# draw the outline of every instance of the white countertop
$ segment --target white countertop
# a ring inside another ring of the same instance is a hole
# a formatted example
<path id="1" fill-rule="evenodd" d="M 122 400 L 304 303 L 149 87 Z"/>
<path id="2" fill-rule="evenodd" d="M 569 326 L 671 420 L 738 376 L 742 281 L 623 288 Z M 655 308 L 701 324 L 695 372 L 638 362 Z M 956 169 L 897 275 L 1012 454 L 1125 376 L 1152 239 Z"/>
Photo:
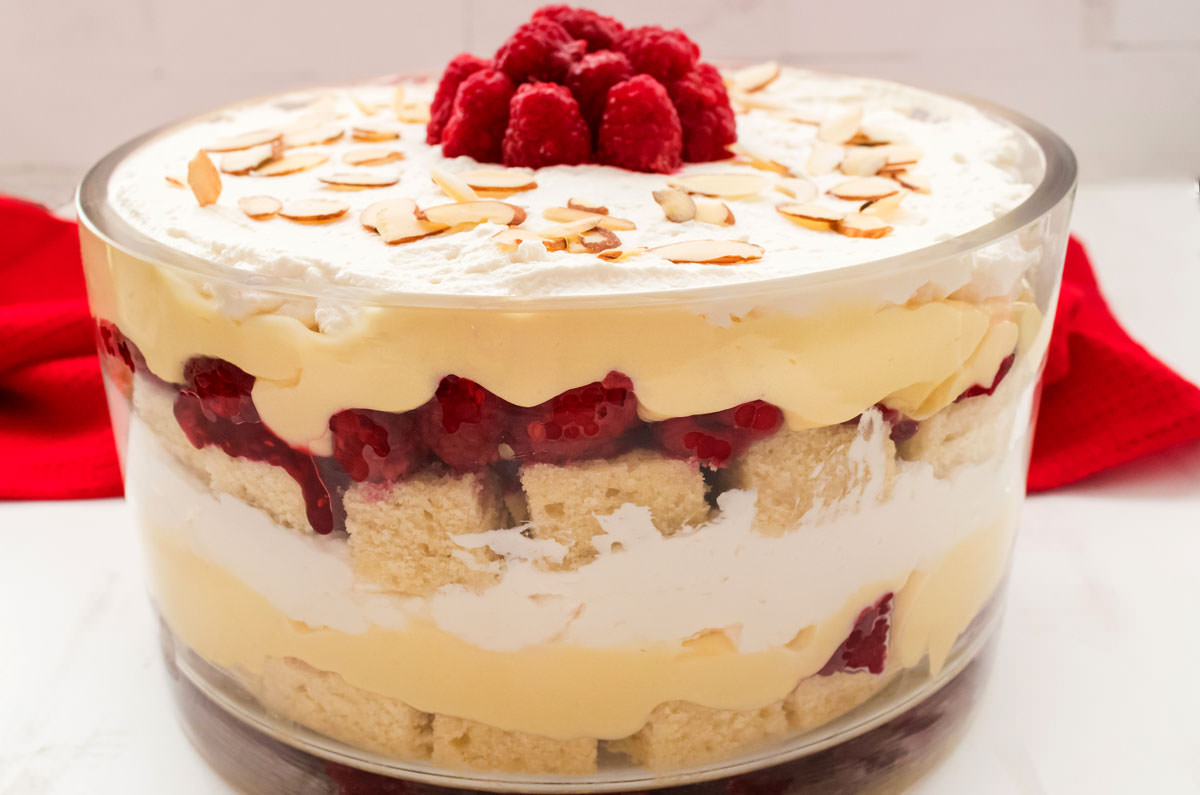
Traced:
<path id="1" fill-rule="evenodd" d="M 1200 444 L 1192 444 L 1096 477 L 1080 485 L 1027 500 L 995 673 L 967 736 L 946 762 L 914 790 L 922 795 L 1028 793 L 1200 793 L 1200 677 L 1191 671 L 1200 659 L 1200 577 Z M 230 792 L 189 746 L 172 714 L 132 528 L 121 500 L 0 504 L 0 795 L 139 793 L 206 795 Z M 1200 382 L 1200 206 L 1191 180 L 1110 184 L 1081 190 L 1074 227 L 1089 247 L 1105 293 L 1119 318 L 1137 339 L 1194 381 Z"/>

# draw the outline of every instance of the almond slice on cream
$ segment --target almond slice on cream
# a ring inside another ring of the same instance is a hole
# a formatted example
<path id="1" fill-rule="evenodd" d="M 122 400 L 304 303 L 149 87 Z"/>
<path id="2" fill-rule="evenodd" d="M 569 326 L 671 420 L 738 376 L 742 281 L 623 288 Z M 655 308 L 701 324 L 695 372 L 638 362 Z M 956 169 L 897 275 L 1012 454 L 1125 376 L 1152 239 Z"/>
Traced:
<path id="1" fill-rule="evenodd" d="M 827 231 L 833 229 L 834 225 L 844 217 L 844 213 L 812 203 L 793 202 L 777 205 L 777 211 L 798 224 L 817 231 Z"/>
<path id="2" fill-rule="evenodd" d="M 319 198 L 294 200 L 283 203 L 277 214 L 292 221 L 309 222 L 323 222 L 337 219 L 344 215 L 349 209 L 349 205 L 339 200 Z"/>
<path id="3" fill-rule="evenodd" d="M 351 135 L 354 140 L 369 142 L 380 142 L 399 138 L 401 132 L 395 126 L 384 123 L 378 124 L 361 122 L 351 127 Z"/>
<path id="4" fill-rule="evenodd" d="M 779 103 L 769 100 L 756 93 L 743 91 L 735 86 L 729 88 L 728 95 L 736 113 L 745 113 L 753 109 L 757 109 L 774 112 L 781 112 L 787 109 Z"/>
<path id="5" fill-rule="evenodd" d="M 272 129 L 265 129 L 226 138 L 219 139 L 212 145 L 204 148 L 209 152 L 228 152 L 246 149 L 265 144 L 276 142 L 282 139 L 282 132 Z"/>
<path id="6" fill-rule="evenodd" d="M 895 179 L 900 185 L 913 191 L 919 193 L 927 194 L 931 192 L 931 185 L 927 178 L 921 175 L 905 171 L 896 174 Z"/>
<path id="7" fill-rule="evenodd" d="M 375 107 L 364 100 L 351 91 L 346 91 L 347 94 L 360 113 L 367 116 L 372 116 L 378 111 Z"/>
<path id="8" fill-rule="evenodd" d="M 779 174 L 786 177 L 794 176 L 792 171 L 785 165 L 775 160 L 762 157 L 746 149 L 743 145 L 736 143 L 727 147 L 742 161 L 754 168 Z"/>
<path id="9" fill-rule="evenodd" d="M 849 141 L 859 129 L 863 116 L 862 108 L 855 107 L 842 112 L 822 122 L 818 128 L 817 139 L 830 144 L 843 144 Z"/>
<path id="10" fill-rule="evenodd" d="M 579 217 L 560 223 L 545 227 L 535 231 L 540 236 L 547 239 L 568 240 L 596 227 L 604 217 L 596 214 L 584 213 Z"/>
<path id="11" fill-rule="evenodd" d="M 502 249 L 508 251 L 514 251 L 523 243 L 533 240 L 540 242 L 547 251 L 555 251 L 564 250 L 567 246 L 565 239 L 559 238 L 544 238 L 537 232 L 527 229 L 511 227 L 500 230 L 491 238 Z"/>
<path id="12" fill-rule="evenodd" d="M 806 166 L 806 171 L 809 176 L 821 176 L 833 172 L 839 165 L 845 154 L 841 146 L 817 140 L 813 142 Z"/>
<path id="13" fill-rule="evenodd" d="M 185 180 L 173 175 L 166 175 L 164 178 L 167 183 L 177 188 L 188 188 Z"/>
<path id="14" fill-rule="evenodd" d="M 644 247 L 633 247 L 628 249 L 608 249 L 597 254 L 598 258 L 611 262 L 618 262 L 644 254 L 648 250 Z"/>
<path id="15" fill-rule="evenodd" d="M 887 154 L 872 148 L 850 148 L 838 167 L 842 173 L 851 176 L 867 177 L 876 175 L 887 163 Z"/>
<path id="16" fill-rule="evenodd" d="M 224 173 L 235 175 L 244 175 L 278 157 L 280 153 L 280 146 L 278 142 L 271 142 L 247 149 L 230 152 L 223 155 L 220 162 L 220 170 Z"/>
<path id="17" fill-rule="evenodd" d="M 355 172 L 353 173 L 338 173 L 318 177 L 321 182 L 332 187 L 342 189 L 365 189 L 387 187 L 396 184 L 399 179 L 398 175 L 392 175 L 364 172 Z"/>
<path id="18" fill-rule="evenodd" d="M 264 195 L 253 195 L 239 198 L 237 202 L 238 207 L 249 217 L 256 220 L 266 220 L 277 214 L 282 207 L 282 202 L 275 197 Z"/>
<path id="19" fill-rule="evenodd" d="M 430 122 L 431 116 L 431 106 L 429 102 L 416 101 L 398 104 L 393 106 L 394 114 L 398 121 L 405 123 L 418 123 L 422 124 Z"/>
<path id="20" fill-rule="evenodd" d="M 781 72 L 780 65 L 776 62 L 770 61 L 740 69 L 732 73 L 729 78 L 732 86 L 743 92 L 752 93 L 759 91 L 765 88 L 778 78 Z"/>
<path id="21" fill-rule="evenodd" d="M 890 167 L 915 164 L 922 156 L 922 152 L 918 148 L 903 144 L 889 144 L 875 148 L 874 151 L 884 154 L 886 158 L 885 166 Z"/>
<path id="22" fill-rule="evenodd" d="M 598 253 L 608 250 L 617 248 L 621 245 L 621 241 L 613 231 L 600 227 L 594 227 L 581 233 L 568 242 L 567 250 L 576 253 Z"/>
<path id="23" fill-rule="evenodd" d="M 414 204 L 411 209 L 395 200 L 397 203 L 381 207 L 376 212 L 374 218 L 374 227 L 384 242 L 389 245 L 410 242 L 443 231 L 449 227 L 445 224 L 417 217 Z"/>
<path id="24" fill-rule="evenodd" d="M 567 204 L 567 208 L 584 212 L 603 215 L 609 215 L 609 208 L 599 203 L 589 199 L 576 197 L 568 198 Z"/>
<path id="25" fill-rule="evenodd" d="M 674 178 L 667 183 L 672 187 L 681 189 L 692 193 L 721 198 L 735 198 L 751 196 L 761 192 L 768 183 L 765 177 L 757 174 L 731 173 L 713 173 L 711 174 L 697 174 Z"/>
<path id="26" fill-rule="evenodd" d="M 841 183 L 829 189 L 828 193 L 838 198 L 853 201 L 864 201 L 878 199 L 888 196 L 901 190 L 902 185 L 896 181 L 885 177 L 869 176 L 850 180 Z"/>
<path id="27" fill-rule="evenodd" d="M 270 177 L 283 176 L 311 169 L 321 165 L 328 161 L 329 155 L 323 152 L 306 151 L 286 154 L 282 157 L 268 162 L 264 165 L 256 169 L 252 173 L 257 176 Z"/>
<path id="28" fill-rule="evenodd" d="M 531 171 L 521 169 L 493 168 L 491 169 L 475 169 L 461 172 L 456 175 L 461 181 L 475 191 L 514 193 L 533 189 L 537 187 L 537 183 Z"/>
<path id="29" fill-rule="evenodd" d="M 886 236 L 893 228 L 877 217 L 858 213 L 850 213 L 845 216 L 834 225 L 835 231 L 847 237 L 866 238 L 880 238 Z"/>
<path id="30" fill-rule="evenodd" d="M 652 196 L 662 209 L 667 220 L 676 223 L 681 223 L 692 220 L 696 215 L 696 204 L 690 194 L 683 190 L 676 188 L 668 188 L 653 191 Z"/>
<path id="31" fill-rule="evenodd" d="M 404 153 L 396 150 L 379 147 L 365 147 L 351 150 L 345 153 L 342 158 L 343 163 L 353 166 L 376 166 L 398 161 L 404 158 Z"/>
<path id="32" fill-rule="evenodd" d="M 816 198 L 819 193 L 818 185 L 810 180 L 802 178 L 789 178 L 778 181 L 775 186 L 776 190 L 788 196 L 797 202 L 804 203 Z"/>
<path id="33" fill-rule="evenodd" d="M 422 210 L 422 214 L 425 219 L 448 226 L 454 226 L 460 224 L 476 224 L 486 222 L 512 226 L 522 223 L 526 217 L 525 211 L 520 207 L 496 200 L 479 200 L 439 205 Z"/>
<path id="34" fill-rule="evenodd" d="M 695 200 L 695 206 L 694 221 L 721 226 L 729 226 L 735 224 L 735 217 L 728 205 L 718 199 L 700 198 Z"/>
<path id="35" fill-rule="evenodd" d="M 447 196 L 457 202 L 466 202 L 479 200 L 479 196 L 468 184 L 456 175 L 431 167 L 430 172 L 431 179 Z"/>
<path id="36" fill-rule="evenodd" d="M 334 143 L 342 138 L 345 134 L 345 128 L 338 124 L 331 124 L 327 123 L 307 126 L 284 132 L 282 143 L 285 148 L 291 148 Z"/>
<path id="37" fill-rule="evenodd" d="M 222 187 L 220 176 L 208 153 L 200 149 L 188 164 L 187 173 L 187 183 L 200 206 L 207 206 L 215 203 L 219 197 Z"/>
<path id="38" fill-rule="evenodd" d="M 675 263 L 722 264 L 744 263 L 760 259 L 764 251 L 762 247 L 747 242 L 732 240 L 692 240 L 678 242 L 652 248 L 648 251 Z"/>
<path id="39" fill-rule="evenodd" d="M 377 218 L 379 213 L 385 209 L 408 213 L 416 217 L 417 206 L 415 201 L 406 197 L 397 197 L 399 198 L 386 199 L 375 202 L 367 206 L 360 215 L 360 223 L 366 228 L 373 232 L 377 232 Z"/>
<path id="40" fill-rule="evenodd" d="M 859 212 L 865 215 L 880 217 L 888 217 L 898 209 L 903 199 L 910 192 L 907 190 L 902 190 L 879 199 L 867 201 L 860 207 Z"/>
<path id="41" fill-rule="evenodd" d="M 567 207 L 551 207 L 543 211 L 543 217 L 549 220 L 561 222 L 570 222 L 583 219 L 588 217 L 595 216 L 593 225 L 619 231 L 633 230 L 637 228 L 635 223 L 631 220 L 612 216 L 605 214 L 592 213 Z"/>

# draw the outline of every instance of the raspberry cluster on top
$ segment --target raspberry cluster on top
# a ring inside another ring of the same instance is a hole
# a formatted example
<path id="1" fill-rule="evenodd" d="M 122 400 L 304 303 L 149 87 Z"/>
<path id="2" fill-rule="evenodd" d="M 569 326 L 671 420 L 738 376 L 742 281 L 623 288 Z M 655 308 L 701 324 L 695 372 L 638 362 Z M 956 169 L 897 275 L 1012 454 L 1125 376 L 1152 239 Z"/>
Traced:
<path id="1" fill-rule="evenodd" d="M 716 67 L 699 61 L 700 48 L 681 31 L 648 26 L 627 29 L 616 20 L 587 9 L 552 4 L 539 9 L 503 43 L 491 61 L 465 52 L 452 59 L 443 73 L 432 104 L 426 142 L 442 146 L 445 157 L 468 156 L 480 161 L 527 167 L 597 163 L 638 171 L 668 173 L 687 162 L 704 162 L 732 157 L 727 147 L 736 141 L 736 123 L 723 80 Z"/>

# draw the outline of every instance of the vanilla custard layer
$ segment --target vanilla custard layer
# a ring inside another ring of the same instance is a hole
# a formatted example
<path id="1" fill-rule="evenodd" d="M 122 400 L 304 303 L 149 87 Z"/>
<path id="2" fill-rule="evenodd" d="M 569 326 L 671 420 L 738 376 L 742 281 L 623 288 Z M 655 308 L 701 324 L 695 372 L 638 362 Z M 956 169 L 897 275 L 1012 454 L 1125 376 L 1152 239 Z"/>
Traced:
<path id="1" fill-rule="evenodd" d="M 888 665 L 910 667 L 928 655 L 936 671 L 956 639 L 993 594 L 1005 570 L 1012 528 L 1008 521 L 989 519 L 929 570 L 863 586 L 828 620 L 803 629 L 790 644 L 756 653 L 739 654 L 725 642 L 664 643 L 597 649 L 554 642 L 509 653 L 484 650 L 427 623 L 412 622 L 402 630 L 372 626 L 360 633 L 348 633 L 295 621 L 225 570 L 200 558 L 169 534 L 152 527 L 144 527 L 155 599 L 165 621 L 184 643 L 208 661 L 253 677 L 260 674 L 266 657 L 296 657 L 321 670 L 337 672 L 352 686 L 400 700 L 418 710 L 463 717 L 501 728 L 565 739 L 574 737 L 621 738 L 638 730 L 656 705 L 675 699 L 725 709 L 754 709 L 786 696 L 801 679 L 817 673 L 845 638 L 859 611 L 888 591 L 896 593 Z"/>
<path id="2" fill-rule="evenodd" d="M 922 420 L 949 404 L 971 384 L 990 383 L 1002 360 L 1018 348 L 1025 350 L 1042 321 L 1034 304 L 1000 298 L 974 303 L 950 298 L 898 305 L 863 299 L 843 301 L 803 314 L 767 307 L 736 314 L 711 304 L 529 311 L 355 305 L 343 310 L 342 321 L 319 332 L 280 297 L 265 297 L 258 313 L 230 314 L 218 296 L 219 290 L 128 255 L 104 243 L 84 227 L 84 257 L 94 315 L 115 323 L 144 353 L 149 369 L 166 381 L 182 383 L 184 363 L 195 355 L 225 358 L 257 378 L 252 397 L 265 423 L 291 445 L 329 453 L 328 417 L 347 407 L 403 412 L 429 401 L 442 377 L 451 373 L 477 382 L 509 402 L 528 407 L 619 370 L 633 379 L 641 413 L 647 420 L 708 413 L 760 398 L 781 407 L 792 429 L 843 423 L 880 401 L 914 418 Z"/>

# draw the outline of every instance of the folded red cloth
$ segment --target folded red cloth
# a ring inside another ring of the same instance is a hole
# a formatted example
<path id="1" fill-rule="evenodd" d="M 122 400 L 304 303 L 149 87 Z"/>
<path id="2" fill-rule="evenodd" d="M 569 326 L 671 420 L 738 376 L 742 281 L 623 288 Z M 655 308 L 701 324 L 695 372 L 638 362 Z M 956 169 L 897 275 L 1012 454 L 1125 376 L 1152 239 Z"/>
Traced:
<path id="1" fill-rule="evenodd" d="M 58 219 L 36 205 L 0 196 L 0 236 L 7 242 L 0 254 L 0 421 L 0 498 L 63 499 L 120 495 L 122 485 L 96 357 L 80 262 L 76 224 Z M 1200 439 L 1200 389 L 1182 379 L 1127 336 L 1114 319 L 1101 295 L 1085 251 L 1074 239 L 1068 249 L 1062 293 L 1045 376 L 1029 478 L 1030 492 L 1054 488 L 1178 443 Z"/>

